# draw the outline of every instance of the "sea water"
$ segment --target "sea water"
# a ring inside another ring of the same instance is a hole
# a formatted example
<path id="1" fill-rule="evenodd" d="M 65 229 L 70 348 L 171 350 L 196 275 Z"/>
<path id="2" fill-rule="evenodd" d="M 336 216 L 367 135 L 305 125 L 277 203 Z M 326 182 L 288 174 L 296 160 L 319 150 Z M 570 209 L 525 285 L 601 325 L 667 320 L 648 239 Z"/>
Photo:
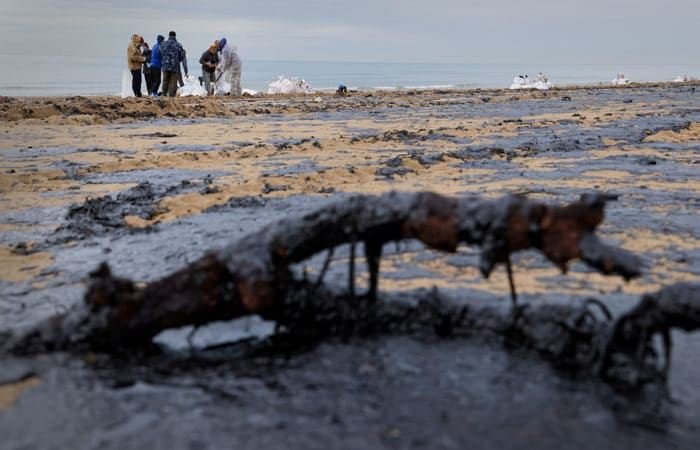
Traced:
<path id="1" fill-rule="evenodd" d="M 530 64 L 422 63 L 290 61 L 243 60 L 242 84 L 245 89 L 266 92 L 268 84 L 282 75 L 305 79 L 315 91 L 334 91 L 340 82 L 350 89 L 364 91 L 437 88 L 456 89 L 483 88 L 508 88 L 516 75 L 528 75 L 532 78 L 542 71 L 555 86 L 609 84 L 620 71 L 632 82 L 671 81 L 677 76 L 686 74 L 694 78 L 700 78 L 700 63 L 667 65 L 591 64 L 584 65 L 560 64 Z M 23 96 L 118 95 L 121 90 L 122 75 L 126 69 L 124 58 L 101 56 L 64 56 L 0 55 L 2 67 L 9 68 L 0 79 L 0 96 Z M 201 76 L 200 65 L 193 58 L 189 63 L 190 75 Z"/>

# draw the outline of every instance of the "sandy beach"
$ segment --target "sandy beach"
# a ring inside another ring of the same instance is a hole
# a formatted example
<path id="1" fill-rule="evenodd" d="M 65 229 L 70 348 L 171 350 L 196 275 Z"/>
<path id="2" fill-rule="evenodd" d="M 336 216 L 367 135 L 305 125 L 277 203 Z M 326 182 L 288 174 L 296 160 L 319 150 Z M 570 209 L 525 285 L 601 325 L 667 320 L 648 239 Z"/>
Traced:
<path id="1" fill-rule="evenodd" d="M 378 194 L 390 191 L 433 191 L 447 195 L 479 195 L 487 198 L 519 193 L 548 200 L 569 200 L 582 191 L 604 190 L 634 197 L 659 191 L 690 195 L 686 204 L 646 206 L 661 215 L 684 209 L 697 210 L 698 170 L 700 124 L 673 111 L 681 109 L 677 101 L 652 92 L 691 92 L 694 86 L 646 85 L 642 88 L 562 89 L 548 92 L 496 90 L 490 91 L 414 91 L 399 93 L 354 93 L 345 98 L 332 95 L 269 96 L 236 98 L 119 99 L 109 98 L 0 98 L 2 168 L 0 210 L 5 216 L 1 226 L 4 233 L 30 234 L 33 227 L 45 230 L 61 224 L 44 221 L 36 214 L 36 223 L 12 217 L 42 208 L 65 208 L 89 198 L 115 194 L 156 177 L 159 184 L 206 181 L 209 191 L 169 195 L 160 200 L 157 213 L 146 219 L 133 214 L 123 217 L 130 227 L 139 228 L 199 215 L 209 208 L 225 204 L 233 197 L 257 196 L 264 198 L 300 195 L 328 197 L 340 193 Z M 2 242 L 2 281 L 42 283 L 41 271 L 54 263 L 51 252 L 15 253 L 12 246 L 36 244 L 30 239 L 14 242 L 10 237 Z M 674 248 L 698 248 L 697 228 L 679 236 L 638 223 L 638 234 L 609 233 L 630 250 L 671 255 Z M 612 132 L 617 124 L 637 120 L 634 139 Z M 658 273 L 643 282 L 620 288 L 643 292 L 659 285 Z M 684 167 L 687 175 L 675 181 L 659 161 Z M 692 278 L 691 274 L 678 274 L 667 281 Z M 681 96 L 692 108 L 695 95 Z M 596 97 L 609 95 L 609 100 L 598 101 Z M 486 283 L 495 289 L 503 283 Z M 552 105 L 534 109 L 538 103 Z"/>
<path id="2" fill-rule="evenodd" d="M 525 302 L 579 301 L 590 296 L 603 299 L 614 312 L 629 306 L 642 294 L 679 281 L 700 281 L 700 100 L 697 82 L 552 89 L 548 91 L 476 90 L 468 91 L 438 90 L 333 94 L 158 99 L 95 97 L 41 98 L 0 98 L 0 331 L 19 330 L 81 301 L 88 273 L 107 260 L 116 273 L 142 283 L 155 280 L 267 223 L 312 210 L 354 193 L 380 194 L 392 191 L 431 191 L 450 196 L 493 198 L 514 194 L 553 203 L 573 202 L 581 193 L 600 191 L 619 195 L 607 208 L 599 236 L 642 257 L 645 265 L 643 276 L 630 282 L 596 273 L 576 262 L 565 275 L 535 251 L 518 253 L 514 260 L 515 285 Z M 375 344 L 333 344 L 292 359 L 292 368 L 259 369 L 258 361 L 249 362 L 250 372 L 262 371 L 270 385 L 240 375 L 234 408 L 242 413 L 232 426 L 245 435 L 267 432 L 270 446 L 282 442 L 283 428 L 300 426 L 301 436 L 313 442 L 315 419 L 326 421 L 320 435 L 340 432 L 332 412 L 314 410 L 308 396 L 332 397 L 347 383 L 364 394 L 342 396 L 338 410 L 357 415 L 354 421 L 345 420 L 345 430 L 366 430 L 366 438 L 351 442 L 371 446 L 421 437 L 402 426 L 400 413 L 376 429 L 370 424 L 387 412 L 375 404 L 367 414 L 352 398 L 369 400 L 358 379 L 370 371 L 375 377 L 370 391 L 403 370 L 385 355 L 388 337 Z M 90 446 L 54 429 L 34 441 L 10 430 L 37 405 L 53 403 L 67 418 L 50 422 L 75 424 L 86 417 L 68 414 L 77 398 L 98 408 L 106 407 L 92 388 L 80 394 L 85 383 L 112 391 L 104 375 L 72 367 L 69 360 L 44 360 L 29 378 L 0 377 L 0 429 L 13 445 L 40 444 L 45 440 Z M 453 255 L 431 251 L 414 242 L 387 253 L 380 273 L 379 290 L 392 295 L 435 287 L 457 297 L 509 303 L 506 270 L 499 267 L 487 281 L 480 275 L 474 250 L 465 246 Z M 678 358 L 671 390 L 687 395 L 672 413 L 680 422 L 665 436 L 642 433 L 651 448 L 662 448 L 672 440 L 684 448 L 698 428 L 698 394 L 691 389 L 698 373 L 697 364 Z M 409 378 L 427 372 L 437 387 L 441 376 L 426 367 L 446 367 L 458 343 L 433 344 L 447 353 L 441 361 L 417 357 L 423 345 L 401 336 L 394 344 L 410 362 Z M 157 389 L 179 391 L 170 404 L 163 393 L 151 392 L 153 402 L 175 408 L 191 423 L 225 423 L 224 405 L 207 420 L 181 412 L 208 400 L 211 391 L 185 392 L 171 384 Z M 586 414 L 614 414 L 596 400 L 558 388 L 553 402 L 563 405 L 576 399 L 587 405 L 563 427 L 572 427 Z M 456 384 L 435 389 L 426 408 L 438 418 L 444 407 L 456 412 L 471 406 L 457 402 Z M 587 421 L 579 430 L 610 431 L 615 436 L 601 446 L 634 445 L 644 441 L 631 433 Z M 323 371 L 326 363 L 349 375 L 308 388 L 303 373 Z M 124 418 L 145 405 L 116 387 L 110 395 Z M 346 279 L 346 249 L 337 253 L 326 281 L 339 286 Z M 457 425 L 439 418 L 428 422 L 455 443 L 465 444 Z M 699 337 L 688 335 L 676 348 L 690 356 L 700 349 Z M 88 202 L 109 196 L 116 200 L 112 209 L 89 213 Z M 352 354 L 365 363 L 359 373 L 335 360 Z M 320 254 L 303 265 L 310 275 L 318 272 L 324 258 Z M 149 408 L 134 426 L 157 423 L 157 412 Z M 528 362 L 516 364 L 515 374 L 539 373 Z M 483 374 L 485 380 L 497 380 L 509 363 Z M 130 386 L 143 387 L 147 382 L 132 368 Z M 532 433 L 543 433 L 551 424 L 545 414 Z M 171 376 L 176 380 L 194 378 L 204 370 Z M 421 402 L 395 399 L 407 411 Z M 365 270 L 357 271 L 361 287 L 368 283 Z M 507 388 L 494 395 L 503 402 L 511 393 Z M 57 393 L 63 388 L 75 396 L 69 401 Z M 294 411 L 309 420 L 295 425 Z M 107 425 L 96 422 L 87 428 L 103 431 Z M 149 194 L 133 194 L 148 182 Z M 286 385 L 286 394 L 277 396 L 279 384 Z M 480 351 L 470 342 L 472 356 Z M 163 424 L 154 433 L 166 434 Z"/>

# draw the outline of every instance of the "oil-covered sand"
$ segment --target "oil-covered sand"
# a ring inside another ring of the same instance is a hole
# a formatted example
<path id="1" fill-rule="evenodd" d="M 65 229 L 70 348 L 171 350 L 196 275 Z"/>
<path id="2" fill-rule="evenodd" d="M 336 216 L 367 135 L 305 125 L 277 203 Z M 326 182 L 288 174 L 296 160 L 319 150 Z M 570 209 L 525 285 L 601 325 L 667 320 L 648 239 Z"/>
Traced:
<path id="1" fill-rule="evenodd" d="M 577 263 L 563 276 L 537 252 L 523 252 L 514 257 L 515 282 L 523 302 L 575 302 L 596 296 L 618 313 L 634 305 L 641 294 L 678 281 L 700 281 L 700 98 L 693 83 L 599 88 L 572 88 L 539 92 L 495 90 L 414 92 L 198 99 L 0 98 L 0 331 L 19 331 L 82 300 L 87 274 L 107 260 L 117 275 L 145 282 L 155 280 L 267 223 L 322 207 L 351 193 L 431 190 L 445 195 L 495 197 L 516 193 L 554 203 L 570 202 L 583 192 L 604 191 L 620 195 L 607 209 L 599 234 L 607 241 L 637 253 L 645 262 L 644 276 L 630 282 L 597 274 Z M 24 358 L 0 356 L 0 432 L 2 448 L 427 448 L 695 448 L 700 430 L 699 335 L 677 334 L 668 392 L 625 397 L 598 380 L 562 373 L 532 353 L 480 337 L 440 338 L 429 332 L 332 338 L 293 350 L 278 342 L 253 340 L 221 347 L 241 335 L 266 335 L 271 327 L 254 319 L 233 324 L 218 324 L 196 332 L 191 350 L 185 338 L 189 330 L 174 331 L 158 339 L 166 352 L 137 355 L 50 354 Z M 380 277 L 380 297 L 387 301 L 423 296 L 434 287 L 453 301 L 509 303 L 507 277 L 502 267 L 484 281 L 478 270 L 476 249 L 465 247 L 454 255 L 427 250 L 413 241 L 386 247 Z M 340 290 L 346 284 L 348 248 L 339 248 L 325 281 Z M 315 277 L 325 257 L 319 254 L 296 269 Z M 366 272 L 359 270 L 358 283 L 366 285 Z"/>

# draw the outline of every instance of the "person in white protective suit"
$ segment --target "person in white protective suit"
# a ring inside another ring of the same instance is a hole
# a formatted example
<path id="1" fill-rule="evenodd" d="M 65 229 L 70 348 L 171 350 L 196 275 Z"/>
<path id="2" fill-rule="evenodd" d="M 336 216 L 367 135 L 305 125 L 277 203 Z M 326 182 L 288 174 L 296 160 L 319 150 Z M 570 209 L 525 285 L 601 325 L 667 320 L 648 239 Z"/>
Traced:
<path id="1" fill-rule="evenodd" d="M 242 63 L 234 45 L 228 44 L 226 38 L 221 38 L 218 42 L 219 51 L 221 52 L 220 62 L 216 70 L 217 80 L 222 80 L 230 86 L 230 94 L 238 96 L 242 94 L 241 78 L 242 68 Z"/>

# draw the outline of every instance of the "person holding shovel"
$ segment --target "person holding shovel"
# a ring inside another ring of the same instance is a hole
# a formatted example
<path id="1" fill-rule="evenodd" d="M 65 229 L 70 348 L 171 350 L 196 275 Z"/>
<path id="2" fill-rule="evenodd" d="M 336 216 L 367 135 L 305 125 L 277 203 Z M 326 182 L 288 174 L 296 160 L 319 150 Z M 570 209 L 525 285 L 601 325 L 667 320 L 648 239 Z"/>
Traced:
<path id="1" fill-rule="evenodd" d="M 242 93 L 241 81 L 242 63 L 235 46 L 231 44 L 227 44 L 226 38 L 221 38 L 218 42 L 218 48 L 221 53 L 220 65 L 217 68 L 218 75 L 217 80 L 223 76 L 224 81 L 230 85 L 230 95 L 240 96 Z"/>
<path id="2" fill-rule="evenodd" d="M 214 91 L 214 83 L 216 82 L 215 75 L 216 68 L 219 62 L 219 58 L 216 44 L 212 44 L 201 56 L 199 61 L 202 68 L 202 78 L 208 95 L 213 95 Z"/>

